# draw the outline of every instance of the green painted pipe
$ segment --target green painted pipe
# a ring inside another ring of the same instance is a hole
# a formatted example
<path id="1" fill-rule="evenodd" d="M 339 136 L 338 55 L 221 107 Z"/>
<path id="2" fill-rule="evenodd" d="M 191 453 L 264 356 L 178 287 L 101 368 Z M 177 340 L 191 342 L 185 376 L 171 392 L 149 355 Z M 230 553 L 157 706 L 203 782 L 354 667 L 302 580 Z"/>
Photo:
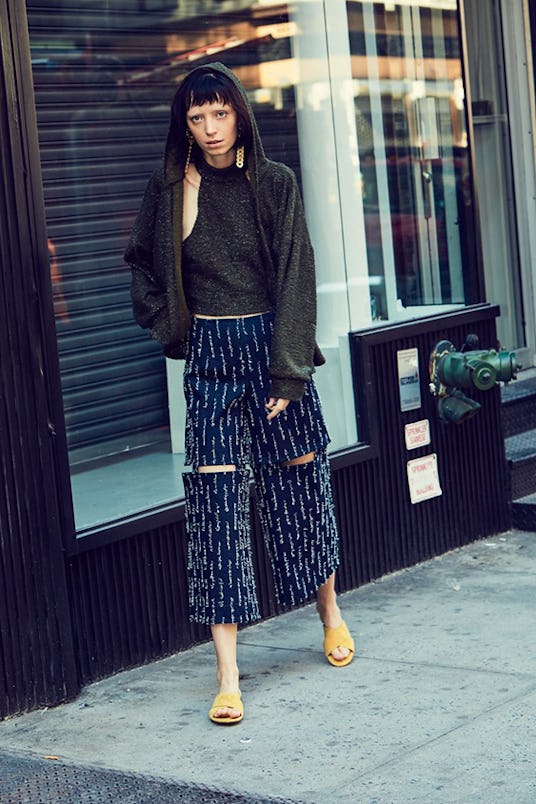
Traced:
<path id="1" fill-rule="evenodd" d="M 474 387 L 482 391 L 489 390 L 499 381 L 507 382 L 515 378 L 518 367 L 516 360 L 515 353 L 504 350 L 489 349 L 469 351 L 464 353 L 450 350 L 437 354 L 436 359 L 436 369 L 437 377 L 443 385 L 469 389 Z"/>

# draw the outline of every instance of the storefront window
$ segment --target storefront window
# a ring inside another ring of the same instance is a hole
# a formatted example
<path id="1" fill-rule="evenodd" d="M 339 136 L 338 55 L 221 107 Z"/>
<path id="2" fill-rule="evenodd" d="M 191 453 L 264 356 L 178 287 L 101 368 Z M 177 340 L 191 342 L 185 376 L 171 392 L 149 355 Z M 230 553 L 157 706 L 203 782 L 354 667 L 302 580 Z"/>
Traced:
<path id="1" fill-rule="evenodd" d="M 501 315 L 497 323 L 500 342 L 516 349 L 520 362 L 526 364 L 527 358 L 532 364 L 532 357 L 519 355 L 519 350 L 527 345 L 526 330 L 527 318 L 523 296 L 522 247 L 518 236 L 522 223 L 518 219 L 512 155 L 513 142 L 511 136 L 512 100 L 507 96 L 506 73 L 504 55 L 510 45 L 504 38 L 500 4 L 493 0 L 483 6 L 474 0 L 465 3 L 466 24 L 469 38 L 478 38 L 487 45 L 472 49 L 468 55 L 471 84 L 475 154 L 479 193 L 479 204 L 482 227 L 482 241 L 487 297 L 489 302 L 501 304 Z M 523 13 L 520 7 L 511 13 L 514 20 Z M 520 90 L 514 103 L 523 103 L 523 94 Z M 516 46 L 522 50 L 524 43 L 520 42 Z"/>
<path id="2" fill-rule="evenodd" d="M 348 350 L 348 331 L 379 321 L 469 302 L 466 248 L 467 206 L 470 202 L 463 88 L 455 1 L 386 3 L 303 0 L 290 4 L 249 0 L 56 0 L 27 0 L 45 205 L 76 524 L 81 536 L 86 530 L 181 498 L 183 406 L 180 363 L 165 360 L 160 349 L 132 320 L 129 290 L 130 275 L 121 257 L 148 177 L 161 160 L 168 124 L 170 102 L 183 76 L 194 66 L 219 59 L 236 72 L 248 92 L 268 156 L 294 168 L 301 188 L 317 261 L 318 340 L 329 362 L 316 374 L 334 450 L 358 442 Z"/>
<path id="3" fill-rule="evenodd" d="M 159 347 L 132 321 L 129 292 L 129 273 L 121 258 L 148 177 L 161 159 L 168 124 L 170 100 L 185 73 L 194 66 L 219 59 L 235 70 L 249 93 L 268 155 L 293 167 L 300 181 L 300 152 L 296 125 L 295 80 L 291 44 L 294 29 L 285 4 L 264 2 L 201 2 L 117 0 L 64 0 L 54 3 L 31 0 L 27 3 L 44 186 L 46 214 L 65 411 L 77 529 L 82 530 L 182 496 L 181 473 L 180 369 L 174 365 L 167 366 Z"/>
<path id="4" fill-rule="evenodd" d="M 396 2 L 347 2 L 352 81 L 362 190 L 368 268 L 370 280 L 370 305 L 372 320 L 395 320 L 418 314 L 427 314 L 471 301 L 474 266 L 470 247 L 471 211 L 470 172 L 459 29 L 456 0 L 400 0 Z"/>

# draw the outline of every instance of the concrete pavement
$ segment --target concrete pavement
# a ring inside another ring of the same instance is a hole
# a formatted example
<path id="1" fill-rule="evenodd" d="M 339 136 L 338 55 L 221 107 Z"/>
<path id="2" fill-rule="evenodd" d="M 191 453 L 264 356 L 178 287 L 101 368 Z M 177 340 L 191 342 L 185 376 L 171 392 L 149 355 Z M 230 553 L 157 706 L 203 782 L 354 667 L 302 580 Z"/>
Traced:
<path id="1" fill-rule="evenodd" d="M 143 774 L 174 782 L 237 791 L 246 801 L 272 797 L 301 802 L 471 802 L 519 804 L 536 802 L 536 533 L 510 532 L 466 547 L 341 596 L 341 609 L 357 641 L 358 656 L 350 666 L 338 670 L 327 664 L 321 651 L 322 631 L 313 605 L 243 630 L 239 636 L 245 718 L 241 724 L 227 728 L 211 725 L 206 714 L 215 690 L 213 648 L 208 644 L 88 686 L 76 701 L 52 709 L 35 712 L 0 723 L 0 750 L 23 751 L 89 766 Z"/>

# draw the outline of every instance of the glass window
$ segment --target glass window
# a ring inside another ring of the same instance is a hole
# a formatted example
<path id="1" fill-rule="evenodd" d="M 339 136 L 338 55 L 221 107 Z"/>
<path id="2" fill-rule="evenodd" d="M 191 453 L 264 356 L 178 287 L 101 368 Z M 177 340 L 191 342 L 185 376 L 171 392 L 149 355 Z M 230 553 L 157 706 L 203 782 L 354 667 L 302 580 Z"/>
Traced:
<path id="1" fill-rule="evenodd" d="M 293 167 L 301 187 L 317 261 L 318 340 L 328 362 L 316 375 L 334 450 L 357 443 L 347 332 L 370 323 L 471 301 L 468 253 L 469 168 L 456 4 L 453 0 L 387 3 L 302 0 L 288 5 L 264 0 L 27 0 L 50 259 L 76 524 L 81 535 L 89 529 L 182 498 L 183 434 L 182 363 L 165 360 L 160 349 L 132 320 L 129 290 L 130 275 L 121 257 L 149 175 L 161 161 L 168 124 L 170 102 L 184 74 L 194 66 L 219 59 L 235 71 L 248 92 L 268 155 Z"/>
<path id="2" fill-rule="evenodd" d="M 160 349 L 132 320 L 129 290 L 130 275 L 121 257 L 148 177 L 161 160 L 168 124 L 170 102 L 182 77 L 192 66 L 220 59 L 236 72 L 249 93 L 268 156 L 291 165 L 301 183 L 300 153 L 295 92 L 299 74 L 293 43 L 297 25 L 284 4 L 268 2 L 201 2 L 117 0 L 28 0 L 27 4 L 44 187 L 47 226 L 76 524 L 81 531 L 181 497 L 183 405 L 179 364 L 164 359 Z"/>
<path id="3" fill-rule="evenodd" d="M 469 40 L 478 37 L 485 46 L 472 48 L 468 57 L 471 87 L 475 154 L 487 295 L 489 302 L 501 304 L 501 315 L 498 321 L 498 335 L 501 342 L 516 350 L 527 345 L 525 328 L 526 318 L 523 301 L 521 261 L 517 233 L 519 229 L 515 199 L 510 118 L 512 102 L 508 100 L 506 91 L 504 54 L 507 43 L 503 41 L 500 6 L 497 0 L 491 0 L 483 6 L 474 0 L 469 0 L 465 5 L 466 22 Z M 514 101 L 523 103 L 521 89 L 516 87 L 520 101 Z M 523 15 L 520 7 L 512 16 Z M 521 41 L 516 47 L 523 48 Z"/>
<path id="4" fill-rule="evenodd" d="M 475 300 L 474 260 L 472 251 L 470 171 L 457 4 L 454 0 L 400 0 L 396 2 L 347 2 L 352 84 L 362 192 L 372 320 L 395 320 L 418 314 L 428 314 Z"/>

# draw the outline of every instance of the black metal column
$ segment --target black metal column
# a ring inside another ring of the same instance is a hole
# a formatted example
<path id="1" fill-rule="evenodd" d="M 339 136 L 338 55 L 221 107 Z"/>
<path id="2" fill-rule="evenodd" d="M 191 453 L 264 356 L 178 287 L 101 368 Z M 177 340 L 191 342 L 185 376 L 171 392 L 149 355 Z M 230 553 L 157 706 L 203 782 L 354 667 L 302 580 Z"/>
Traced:
<path id="1" fill-rule="evenodd" d="M 72 631 L 66 583 L 58 489 L 54 457 L 55 419 L 49 394 L 49 352 L 51 340 L 52 307 L 42 303 L 43 288 L 49 286 L 46 258 L 36 233 L 40 198 L 36 198 L 35 159 L 28 134 L 32 127 L 31 97 L 32 89 L 24 3 L 0 1 L 0 441 L 0 718 L 36 707 L 57 703 L 75 695 L 79 689 L 73 651 Z"/>

